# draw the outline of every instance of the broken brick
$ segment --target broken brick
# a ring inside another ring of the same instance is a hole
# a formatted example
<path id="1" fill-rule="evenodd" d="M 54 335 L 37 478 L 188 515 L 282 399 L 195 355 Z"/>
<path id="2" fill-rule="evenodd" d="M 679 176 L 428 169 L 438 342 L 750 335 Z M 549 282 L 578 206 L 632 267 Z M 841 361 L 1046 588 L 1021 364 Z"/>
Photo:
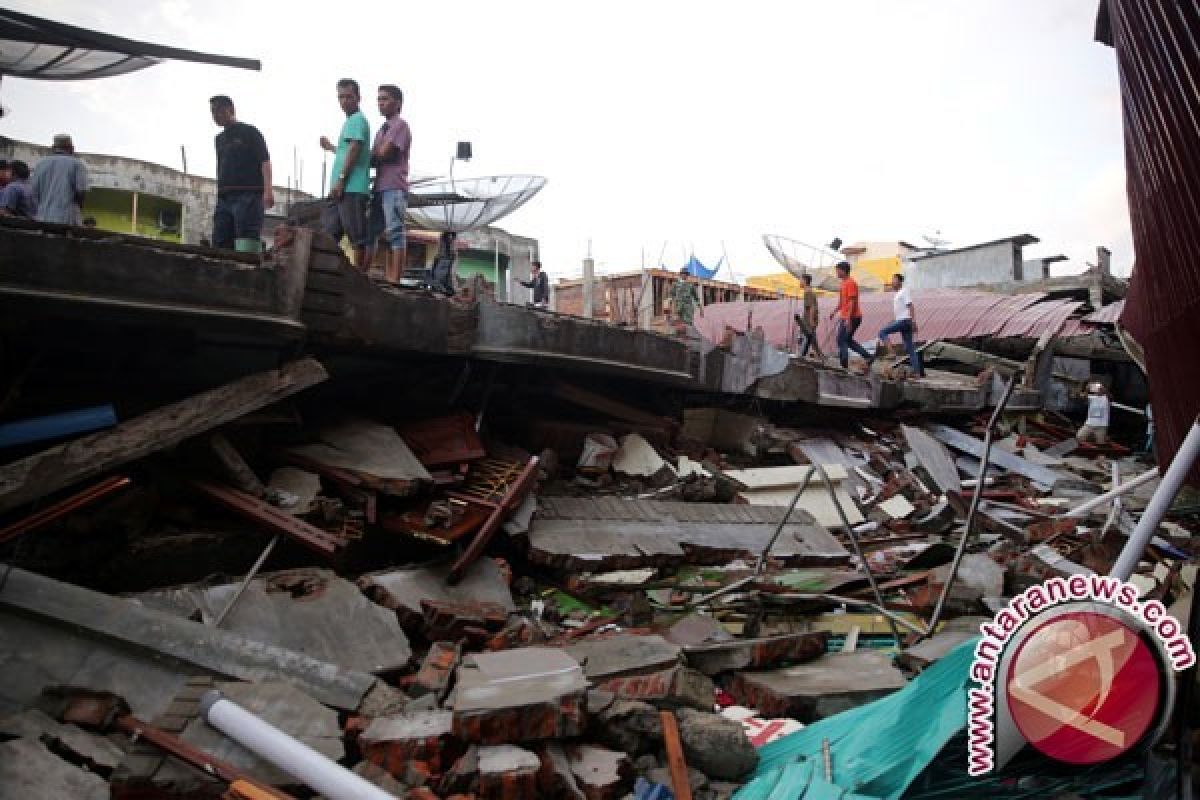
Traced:
<path id="1" fill-rule="evenodd" d="M 457 643 L 439 641 L 432 644 L 422 663 L 421 667 L 408 686 L 408 693 L 414 697 L 431 694 L 440 701 L 445 695 L 449 687 L 452 676 L 460 658 L 461 646 Z"/>
<path id="2" fill-rule="evenodd" d="M 460 603 L 441 600 L 423 599 L 421 603 L 425 634 L 430 638 L 454 640 L 469 636 L 475 637 L 503 628 L 508 618 L 507 610 L 499 603 L 481 602 L 472 602 Z"/>
<path id="3" fill-rule="evenodd" d="M 526 800 L 537 796 L 537 780 L 541 762 L 534 753 L 513 745 L 482 746 L 479 750 L 479 800 Z"/>
<path id="4" fill-rule="evenodd" d="M 714 704 L 715 687 L 712 680 L 699 671 L 684 667 L 673 668 L 642 675 L 615 678 L 599 683 L 598 688 L 611 692 L 621 698 L 645 701 L 663 708 L 673 708 L 687 706 L 711 712 Z"/>
<path id="5" fill-rule="evenodd" d="M 440 772 L 443 762 L 443 751 L 452 741 L 452 713 L 447 711 L 418 711 L 374 719 L 358 737 L 360 749 L 367 760 L 382 767 L 397 778 L 403 778 L 410 763 L 416 761 L 427 761 L 434 772 Z"/>

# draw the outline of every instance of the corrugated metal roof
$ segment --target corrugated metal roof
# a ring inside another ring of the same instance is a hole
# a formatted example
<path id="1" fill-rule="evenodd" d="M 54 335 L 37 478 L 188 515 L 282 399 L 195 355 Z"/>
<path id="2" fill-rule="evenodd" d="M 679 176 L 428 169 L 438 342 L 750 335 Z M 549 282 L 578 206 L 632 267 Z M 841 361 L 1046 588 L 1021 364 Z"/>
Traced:
<path id="1" fill-rule="evenodd" d="M 1097 324 L 1115 324 L 1118 320 L 1125 306 L 1125 300 L 1123 299 L 1103 307 L 1099 310 L 1088 315 L 1083 318 L 1085 322 Z"/>
<path id="2" fill-rule="evenodd" d="M 1169 463 L 1200 410 L 1200 370 L 1196 370 L 1195 344 L 1200 341 L 1200 212 L 1200 78 L 1197 44 L 1200 40 L 1200 10 L 1194 2 L 1120 2 L 1108 0 L 1102 8 L 1102 19 L 1116 52 L 1124 123 L 1128 198 L 1136 261 L 1120 322 L 1132 333 L 1144 351 L 1153 399 L 1158 463 Z M 1200 484 L 1199 464 L 1188 477 Z"/>
<path id="3" fill-rule="evenodd" d="M 1077 335 L 1089 330 L 1070 318 L 1084 304 L 1073 300 L 1052 300 L 1042 293 L 1009 295 L 975 290 L 955 289 L 913 290 L 919 341 L 981 337 L 1040 337 L 1047 329 L 1060 335 Z M 697 313 L 696 326 L 709 340 L 718 341 L 726 326 L 742 332 L 747 326 L 762 327 L 768 342 L 782 347 L 795 338 L 796 327 L 792 316 L 802 311 L 800 299 L 787 298 L 782 300 L 712 304 Z M 860 300 L 864 321 L 856 337 L 861 342 L 876 338 L 878 331 L 893 321 L 893 292 L 862 294 Z M 835 348 L 836 325 L 827 319 L 838 303 L 835 295 L 818 298 L 820 316 L 818 343 L 827 353 Z"/>

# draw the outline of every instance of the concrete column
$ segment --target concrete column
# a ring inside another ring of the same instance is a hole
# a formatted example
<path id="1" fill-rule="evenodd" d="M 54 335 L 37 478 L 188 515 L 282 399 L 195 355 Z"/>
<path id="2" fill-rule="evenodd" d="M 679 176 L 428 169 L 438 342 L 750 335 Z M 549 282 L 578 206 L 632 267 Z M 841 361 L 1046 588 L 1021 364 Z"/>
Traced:
<path id="1" fill-rule="evenodd" d="M 1089 291 L 1089 301 L 1094 309 L 1100 309 L 1103 304 L 1103 294 L 1104 278 L 1111 275 L 1111 253 L 1105 246 L 1097 246 L 1097 269 L 1090 282 Z"/>
<path id="2" fill-rule="evenodd" d="M 590 257 L 583 259 L 583 276 L 582 281 L 583 303 L 583 316 L 587 318 L 594 318 L 594 260 Z"/>

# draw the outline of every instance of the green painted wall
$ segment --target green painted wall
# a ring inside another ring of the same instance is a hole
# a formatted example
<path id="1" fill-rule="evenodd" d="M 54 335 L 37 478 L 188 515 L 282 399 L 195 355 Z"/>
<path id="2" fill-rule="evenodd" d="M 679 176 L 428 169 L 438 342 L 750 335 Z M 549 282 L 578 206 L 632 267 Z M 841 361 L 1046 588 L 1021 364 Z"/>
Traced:
<path id="1" fill-rule="evenodd" d="M 180 233 L 161 230 L 158 223 L 160 211 L 166 210 L 173 212 L 177 227 L 182 223 L 182 204 L 144 193 L 138 193 L 138 215 L 135 232 L 132 217 L 133 193 L 126 190 L 96 188 L 88 191 L 85 201 L 83 216 L 95 217 L 98 228 L 120 233 L 131 233 L 150 238 L 176 242 L 181 241 Z"/>

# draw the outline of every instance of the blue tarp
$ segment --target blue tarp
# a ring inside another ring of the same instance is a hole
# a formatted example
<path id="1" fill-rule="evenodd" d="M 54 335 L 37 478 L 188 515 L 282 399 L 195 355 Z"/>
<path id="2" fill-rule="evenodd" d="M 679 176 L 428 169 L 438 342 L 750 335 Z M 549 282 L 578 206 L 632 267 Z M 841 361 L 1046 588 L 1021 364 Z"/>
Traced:
<path id="1" fill-rule="evenodd" d="M 760 762 L 753 778 L 735 796 L 735 800 L 799 800 L 899 798 L 956 733 L 965 728 L 970 665 L 974 657 L 975 639 L 962 644 L 932 665 L 904 688 L 884 698 L 815 723 L 795 733 L 759 748 Z M 822 741 L 828 739 L 832 755 L 833 783 L 824 780 Z"/>
<path id="2" fill-rule="evenodd" d="M 715 266 L 709 269 L 693 255 L 690 258 L 685 267 L 690 275 L 704 279 L 712 279 L 719 271 L 724 260 L 724 256 L 719 260 Z"/>

